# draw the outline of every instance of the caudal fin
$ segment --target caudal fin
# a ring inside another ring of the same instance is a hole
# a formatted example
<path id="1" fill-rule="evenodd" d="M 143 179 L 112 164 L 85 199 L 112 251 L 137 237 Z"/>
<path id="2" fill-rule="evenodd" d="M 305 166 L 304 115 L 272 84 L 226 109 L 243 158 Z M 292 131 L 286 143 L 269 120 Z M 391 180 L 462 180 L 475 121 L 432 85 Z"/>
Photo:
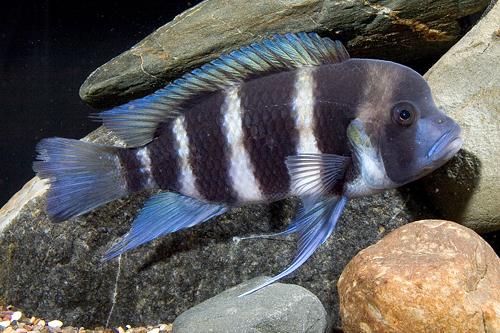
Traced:
<path id="1" fill-rule="evenodd" d="M 90 211 L 110 201 L 123 197 L 127 194 L 126 182 L 122 175 L 120 163 L 117 153 L 120 148 L 95 144 L 72 139 L 55 138 L 41 140 L 37 147 L 37 158 L 32 167 L 40 178 L 48 180 L 50 184 L 47 207 L 48 214 L 56 221 L 62 221 Z"/>

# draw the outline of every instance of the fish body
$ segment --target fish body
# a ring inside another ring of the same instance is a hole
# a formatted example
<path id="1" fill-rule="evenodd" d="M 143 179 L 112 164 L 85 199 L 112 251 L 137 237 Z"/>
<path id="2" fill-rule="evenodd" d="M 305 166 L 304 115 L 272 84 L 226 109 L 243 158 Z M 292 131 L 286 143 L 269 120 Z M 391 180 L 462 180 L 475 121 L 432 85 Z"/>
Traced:
<path id="1" fill-rule="evenodd" d="M 39 156 L 34 168 L 40 177 L 48 179 L 51 184 L 48 200 L 48 212 L 55 220 L 64 220 L 87 212 L 109 201 L 146 189 L 160 189 L 160 193 L 151 198 L 136 218 L 129 233 L 106 253 L 107 260 L 157 237 L 207 221 L 232 207 L 278 200 L 291 196 L 302 198 L 302 207 L 289 228 L 279 234 L 299 233 L 298 255 L 286 270 L 252 292 L 289 274 L 305 262 L 332 232 L 348 199 L 401 186 L 430 172 L 447 161 L 461 146 L 460 129 L 456 123 L 436 108 L 428 85 L 420 75 L 407 67 L 387 61 L 368 59 L 351 59 L 341 44 L 316 35 L 300 33 L 274 37 L 237 50 L 187 74 L 154 94 L 99 114 L 106 126 L 127 142 L 130 148 L 102 146 L 74 140 L 56 138 L 43 140 L 38 146 Z"/>

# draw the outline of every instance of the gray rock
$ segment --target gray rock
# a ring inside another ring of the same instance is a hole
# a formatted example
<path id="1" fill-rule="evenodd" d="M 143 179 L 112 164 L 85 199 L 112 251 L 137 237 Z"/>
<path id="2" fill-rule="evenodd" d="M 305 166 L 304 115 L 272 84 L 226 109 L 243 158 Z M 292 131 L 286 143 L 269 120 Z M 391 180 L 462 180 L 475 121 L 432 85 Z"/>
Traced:
<path id="1" fill-rule="evenodd" d="M 500 230 L 500 78 L 500 4 L 496 3 L 482 20 L 426 73 L 426 77 L 432 89 L 437 104 L 462 126 L 464 141 L 464 149 L 457 158 L 421 183 L 433 202 L 445 218 L 461 223 L 477 231 L 487 231 Z"/>
<path id="2" fill-rule="evenodd" d="M 90 75 L 80 89 L 80 95 L 84 101 L 95 107 L 115 105 L 128 100 L 151 93 L 171 80 L 215 57 L 222 53 L 276 33 L 312 31 L 343 41 L 353 56 L 384 58 L 404 63 L 441 55 L 462 36 L 466 16 L 479 12 L 488 5 L 489 0 L 390 0 L 381 2 L 371 1 L 303 0 L 284 1 L 266 0 L 246 1 L 206 0 L 178 16 L 172 21 L 159 28 L 132 48 L 100 67 Z"/>
<path id="3" fill-rule="evenodd" d="M 317 297 L 307 290 L 297 285 L 277 283 L 250 295 L 240 298 L 238 296 L 265 281 L 269 277 L 258 277 L 227 290 L 186 311 L 177 317 L 173 324 L 173 333 L 203 333 L 207 332 L 228 333 L 251 333 L 255 332 L 266 333 L 325 333 L 327 322 L 325 309 Z"/>
<path id="4" fill-rule="evenodd" d="M 132 220 L 146 199 L 148 193 L 116 201 L 83 216 L 57 224 L 50 221 L 45 212 L 45 188 L 36 177 L 22 189 L 0 212 L 0 296 L 6 303 L 13 304 L 36 316 L 61 319 L 65 324 L 74 326 L 119 325 L 140 325 L 172 321 L 182 312 L 230 287 L 257 276 L 277 274 L 287 266 L 293 258 L 296 246 L 295 239 L 233 241 L 233 237 L 284 230 L 295 211 L 296 201 L 290 200 L 276 203 L 235 209 L 209 223 L 166 236 L 110 262 L 101 263 L 100 259 L 106 249 L 128 230 Z M 360 250 L 377 241 L 388 232 L 410 221 L 435 216 L 404 189 L 350 202 L 333 235 L 295 275 L 283 282 L 301 285 L 316 294 L 327 310 L 332 325 L 338 325 L 338 300 L 336 294 L 336 282 L 347 262 Z M 117 144 L 116 139 L 100 128 L 90 139 Z"/>

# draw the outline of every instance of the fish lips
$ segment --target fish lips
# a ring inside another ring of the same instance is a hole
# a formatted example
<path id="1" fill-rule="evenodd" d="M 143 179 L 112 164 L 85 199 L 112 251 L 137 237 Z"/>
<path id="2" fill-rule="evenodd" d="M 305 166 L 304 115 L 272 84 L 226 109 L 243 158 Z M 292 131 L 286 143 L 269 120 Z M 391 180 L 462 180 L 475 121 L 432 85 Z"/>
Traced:
<path id="1" fill-rule="evenodd" d="M 457 123 L 453 127 L 440 136 L 428 151 L 425 157 L 430 161 L 430 165 L 425 169 L 429 169 L 433 170 L 440 166 L 444 164 L 450 159 L 459 151 L 463 144 L 463 141 L 460 135 L 461 134 L 461 130 Z"/>

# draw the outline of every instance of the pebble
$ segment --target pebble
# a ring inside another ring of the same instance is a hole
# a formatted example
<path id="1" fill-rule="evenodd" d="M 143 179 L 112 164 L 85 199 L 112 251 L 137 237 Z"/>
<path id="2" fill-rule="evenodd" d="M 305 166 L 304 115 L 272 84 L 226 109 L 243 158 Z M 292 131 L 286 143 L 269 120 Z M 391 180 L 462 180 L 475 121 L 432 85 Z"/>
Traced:
<path id="1" fill-rule="evenodd" d="M 11 316 L 11 321 L 18 321 L 22 316 L 22 312 L 18 311 L 14 312 Z"/>
<path id="2" fill-rule="evenodd" d="M 61 328 L 63 324 L 61 321 L 57 320 L 53 320 L 49 322 L 48 321 L 48 326 L 51 328 Z"/>
<path id="3" fill-rule="evenodd" d="M 162 331 L 171 331 L 172 329 L 172 324 L 167 324 L 169 325 L 163 324 L 159 326 L 159 330 Z"/>
<path id="4" fill-rule="evenodd" d="M 6 328 L 10 326 L 11 322 L 10 320 L 4 320 L 6 321 L 1 321 L 0 323 L 0 327 Z"/>
<path id="5" fill-rule="evenodd" d="M 155 328 L 150 330 L 149 329 L 148 333 L 159 333 L 160 331 L 160 329 L 159 328 Z"/>
<path id="6" fill-rule="evenodd" d="M 10 333 L 14 332 L 14 329 L 12 327 L 8 327 L 2 332 L 5 333 Z"/>

